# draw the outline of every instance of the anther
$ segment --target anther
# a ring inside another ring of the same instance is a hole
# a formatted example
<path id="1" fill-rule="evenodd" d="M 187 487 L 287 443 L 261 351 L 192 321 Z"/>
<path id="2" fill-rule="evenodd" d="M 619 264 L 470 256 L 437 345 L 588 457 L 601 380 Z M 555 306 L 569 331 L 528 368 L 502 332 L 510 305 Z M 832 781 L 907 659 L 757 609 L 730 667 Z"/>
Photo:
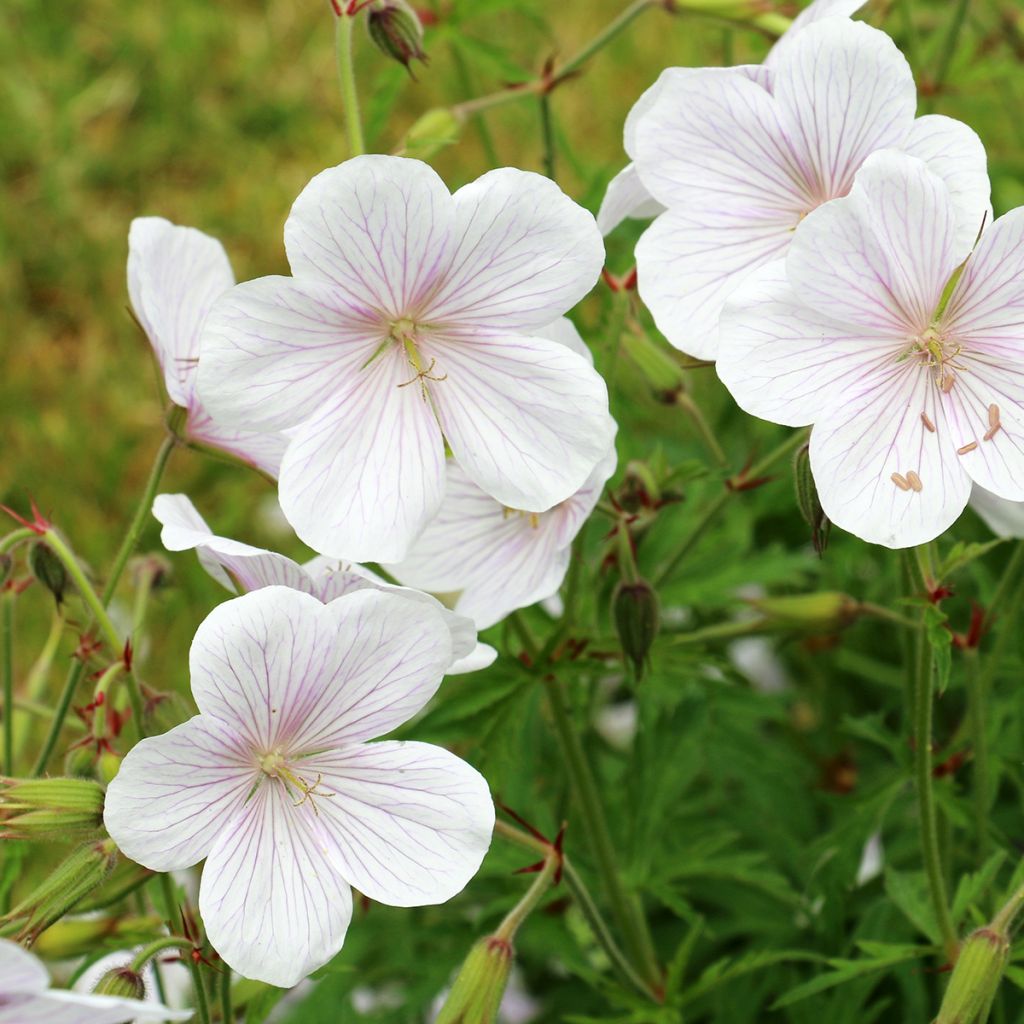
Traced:
<path id="1" fill-rule="evenodd" d="M 919 475 L 914 471 L 908 471 L 906 475 L 906 480 L 910 487 L 915 492 L 921 492 L 923 488 L 923 484 Z"/>
<path id="2" fill-rule="evenodd" d="M 940 384 L 942 392 L 947 394 L 951 392 L 955 383 L 955 377 L 951 374 L 950 374 L 944 378 Z"/>
<path id="3" fill-rule="evenodd" d="M 905 477 L 898 473 L 893 473 L 890 478 L 896 486 L 902 491 L 908 491 L 911 489 L 911 485 Z"/>
<path id="4" fill-rule="evenodd" d="M 973 441 L 957 449 L 957 455 L 964 455 L 974 450 L 978 447 L 978 442 Z"/>
<path id="5" fill-rule="evenodd" d="M 988 415 L 989 429 L 983 437 L 983 440 L 988 441 L 992 439 L 1001 427 L 1000 416 L 998 405 L 992 404 L 988 408 Z"/>
<path id="6" fill-rule="evenodd" d="M 936 429 L 934 424 L 925 412 L 921 412 L 921 420 L 926 429 L 930 432 L 934 433 Z"/>

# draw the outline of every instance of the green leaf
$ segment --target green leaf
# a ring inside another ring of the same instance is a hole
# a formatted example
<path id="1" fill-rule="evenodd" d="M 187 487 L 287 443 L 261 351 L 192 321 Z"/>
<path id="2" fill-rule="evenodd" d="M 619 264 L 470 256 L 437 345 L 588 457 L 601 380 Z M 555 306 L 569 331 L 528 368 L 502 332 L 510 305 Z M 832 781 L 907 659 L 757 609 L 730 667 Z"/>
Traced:
<path id="1" fill-rule="evenodd" d="M 936 605 L 928 604 L 924 610 L 924 622 L 927 640 L 932 649 L 937 692 L 940 696 L 945 692 L 950 678 L 952 659 L 952 636 L 946 627 L 947 617 Z"/>
<path id="2" fill-rule="evenodd" d="M 941 937 L 927 893 L 927 884 L 923 872 L 904 873 L 889 869 L 885 870 L 885 889 L 887 894 L 908 921 L 931 941 L 937 945 L 941 944 Z"/>
<path id="3" fill-rule="evenodd" d="M 982 866 L 978 871 L 963 875 L 959 881 L 952 905 L 952 915 L 955 923 L 961 921 L 970 906 L 976 902 L 990 887 L 1007 856 L 1006 851 L 996 851 Z"/>

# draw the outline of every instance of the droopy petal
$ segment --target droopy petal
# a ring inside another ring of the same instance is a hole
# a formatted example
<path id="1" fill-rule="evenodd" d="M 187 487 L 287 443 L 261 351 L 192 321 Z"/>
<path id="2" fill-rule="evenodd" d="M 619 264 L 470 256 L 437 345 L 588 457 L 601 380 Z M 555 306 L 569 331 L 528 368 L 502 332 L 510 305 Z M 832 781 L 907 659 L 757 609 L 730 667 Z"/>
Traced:
<path id="1" fill-rule="evenodd" d="M 244 977 L 289 988 L 333 957 L 341 947 L 352 915 L 351 890 L 329 861 L 324 827 L 308 802 L 299 806 L 279 782 L 267 779 L 261 785 L 239 815 L 227 822 L 205 865 L 200 887 L 199 906 L 210 942 L 228 965 Z M 330 805 L 331 799 L 318 799 L 318 804 Z"/>
<path id="2" fill-rule="evenodd" d="M 493 170 L 455 192 L 455 245 L 450 265 L 436 293 L 429 299 L 421 319 L 425 322 L 502 330 L 525 331 L 545 325 L 580 301 L 595 286 L 604 260 L 604 246 L 593 216 L 566 196 L 553 181 L 543 176 L 510 168 Z"/>
<path id="3" fill-rule="evenodd" d="M 163 371 L 168 394 L 176 404 L 188 408 L 192 403 L 201 327 L 215 300 L 234 285 L 234 276 L 227 256 L 219 241 L 193 228 L 177 226 L 159 216 L 133 219 L 129 232 L 128 287 L 132 307 L 150 340 Z"/>
<path id="4" fill-rule="evenodd" d="M 316 416 L 296 430 L 281 467 L 279 494 L 282 510 L 301 539 L 322 554 L 359 561 L 374 561 L 401 558 L 440 504 L 444 485 L 444 451 L 440 428 L 422 388 L 447 388 L 447 383 L 423 385 L 403 354 L 389 350 L 336 385 L 335 394 Z"/>
<path id="5" fill-rule="evenodd" d="M 976 485 L 972 489 L 970 505 L 978 514 L 993 533 L 1000 537 L 1024 539 L 1024 503 L 1006 500 Z"/>
<path id="6" fill-rule="evenodd" d="M 606 383 L 586 361 L 563 345 L 542 338 L 467 336 L 422 346 L 428 355 L 437 357 L 438 372 L 448 377 L 431 388 L 431 396 L 446 438 L 459 464 L 482 489 L 507 507 L 541 512 L 575 492 L 607 451 L 616 428 L 609 414 Z M 398 561 L 404 552 L 387 560 Z"/>
<path id="7" fill-rule="evenodd" d="M 498 653 L 495 648 L 485 643 L 478 642 L 470 653 L 464 657 L 457 660 L 448 671 L 448 675 L 466 674 L 487 668 L 497 659 Z"/>
<path id="8" fill-rule="evenodd" d="M 32 954 L 18 944 L 10 940 L 0 938 L 0 994 L 7 995 L 40 992 L 49 986 L 49 977 L 41 962 Z"/>
<path id="9" fill-rule="evenodd" d="M 665 209 L 662 204 L 653 199 L 642 182 L 634 164 L 630 163 L 621 171 L 613 177 L 608 186 L 596 218 L 598 227 L 602 235 L 607 235 L 624 220 L 630 218 L 641 219 L 655 217 Z"/>
<path id="10" fill-rule="evenodd" d="M 317 174 L 297 197 L 285 225 L 285 243 L 291 270 L 296 277 L 324 282 L 339 290 L 357 309 L 391 318 L 407 316 L 435 286 L 449 259 L 454 212 L 451 194 L 434 170 L 419 160 L 383 155 L 363 155 Z"/>
<path id="11" fill-rule="evenodd" d="M 641 237 L 637 246 L 638 292 L 652 314 L 659 329 L 673 346 L 701 359 L 717 358 L 719 341 L 719 320 L 726 300 L 747 276 L 781 255 L 792 238 L 791 226 L 780 220 L 757 220 L 744 215 L 731 216 L 724 211 L 712 215 L 675 209 L 659 217 Z"/>
<path id="12" fill-rule="evenodd" d="M 0 1004 L 0 1024 L 129 1024 L 137 1022 L 187 1021 L 195 1017 L 192 1010 L 172 1010 L 155 1003 L 125 998 L 78 993 L 60 990 L 50 990 L 25 1002 L 8 1007 Z"/>
<path id="13" fill-rule="evenodd" d="M 189 867 L 206 856 L 226 821 L 242 807 L 256 777 L 256 767 L 251 753 L 233 730 L 200 715 L 160 736 L 144 739 L 129 751 L 107 791 L 104 813 L 105 827 L 125 856 L 157 872 Z"/>
<path id="14" fill-rule="evenodd" d="M 721 321 L 721 341 L 716 368 L 720 378 L 743 409 L 766 420 L 790 426 L 808 426 L 825 413 L 868 366 L 894 362 L 898 352 L 891 337 L 872 337 L 868 329 L 840 323 L 820 314 L 797 299 L 787 279 L 785 260 L 776 261 L 751 276 L 728 300 Z"/>
<path id="15" fill-rule="evenodd" d="M 798 298 L 822 314 L 902 340 L 925 331 L 930 323 L 947 282 L 957 264 L 955 248 L 956 226 L 954 209 L 946 185 L 921 161 L 889 150 L 873 154 L 864 164 L 848 197 L 827 203 L 810 214 L 798 228 L 787 255 L 787 274 Z"/>
<path id="16" fill-rule="evenodd" d="M 193 695 L 201 711 L 229 725 L 259 750 L 269 751 L 286 745 L 293 753 L 376 737 L 398 726 L 422 708 L 435 692 L 452 659 L 451 633 L 441 613 L 430 604 L 372 590 L 351 593 L 325 605 L 312 596 L 280 587 L 267 587 L 227 602 L 214 609 L 197 631 L 190 654 Z"/>
<path id="17" fill-rule="evenodd" d="M 810 463 L 824 512 L 836 525 L 866 541 L 896 549 L 929 542 L 953 524 L 967 503 L 971 483 L 949 442 L 950 429 L 937 398 L 940 394 L 929 374 L 920 372 L 917 367 L 903 362 L 870 372 L 847 383 L 843 400 L 813 427 L 810 445 Z M 892 474 L 906 478 L 910 471 L 918 475 L 921 491 L 897 487 Z M 928 430 L 920 414 L 924 413 L 936 430 Z"/>
<path id="18" fill-rule="evenodd" d="M 204 407 L 223 425 L 276 432 L 310 419 L 367 361 L 387 335 L 387 328 L 329 284 L 283 277 L 265 277 L 235 286 L 215 304 L 204 326 L 197 388 Z"/>
<path id="19" fill-rule="evenodd" d="M 469 764 L 440 747 L 419 742 L 381 742 L 325 752 L 303 761 L 306 770 L 322 777 L 322 788 L 333 796 L 318 801 L 321 824 L 331 840 L 331 857 L 340 874 L 361 892 L 378 901 L 394 906 L 419 906 L 444 902 L 462 890 L 478 869 L 489 846 L 494 823 L 494 807 L 485 779 Z"/>
<path id="20" fill-rule="evenodd" d="M 829 17 L 801 31 L 774 61 L 774 98 L 811 192 L 821 201 L 846 193 L 863 161 L 877 149 L 901 144 L 911 126 L 916 109 L 916 90 L 910 65 L 888 35 L 863 23 Z"/>

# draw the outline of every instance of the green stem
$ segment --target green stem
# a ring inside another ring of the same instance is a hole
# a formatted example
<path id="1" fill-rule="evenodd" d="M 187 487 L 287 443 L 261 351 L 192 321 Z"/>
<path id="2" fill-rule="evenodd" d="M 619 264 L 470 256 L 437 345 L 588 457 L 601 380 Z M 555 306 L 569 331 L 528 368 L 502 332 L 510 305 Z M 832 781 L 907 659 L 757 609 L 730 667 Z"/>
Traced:
<path id="1" fill-rule="evenodd" d="M 199 965 L 190 955 L 186 960 L 191 975 L 196 1001 L 196 1014 L 199 1024 L 210 1024 L 210 1015 L 206 991 Z M 176 921 L 175 909 L 176 901 L 170 874 L 164 873 L 159 877 L 164 900 L 167 906 L 168 914 L 168 925 L 172 931 L 180 931 L 183 935 L 186 931 L 183 913 L 179 909 Z M 193 949 L 193 944 L 189 942 L 189 949 Z"/>
<path id="2" fill-rule="evenodd" d="M 222 964 L 222 975 L 220 981 L 221 1019 L 224 1024 L 233 1024 L 235 1018 L 233 1010 L 232 997 L 232 971 L 226 964 Z"/>
<path id="3" fill-rule="evenodd" d="M 626 8 L 587 44 L 553 73 L 552 79 L 555 84 L 570 76 L 592 57 L 616 38 L 639 16 L 648 9 L 661 5 L 661 0 L 635 0 Z"/>
<path id="4" fill-rule="evenodd" d="M 1007 902 L 993 919 L 989 927 L 1006 935 L 1024 904 L 1024 885 L 1021 885 L 1011 896 Z"/>
<path id="5" fill-rule="evenodd" d="M 35 531 L 28 528 L 19 528 L 0 539 L 0 554 L 6 553 L 23 541 L 30 539 L 36 535 Z"/>
<path id="6" fill-rule="evenodd" d="M 525 894 L 505 917 L 494 933 L 495 937 L 511 943 L 522 924 L 537 906 L 550 885 L 558 869 L 561 858 L 553 848 L 548 848 L 545 854 L 544 866 Z"/>
<path id="7" fill-rule="evenodd" d="M 710 641 L 727 640 L 753 635 L 767 631 L 770 625 L 766 618 L 757 618 L 717 623 L 698 629 L 672 636 L 671 641 L 673 645 L 686 646 Z"/>
<path id="8" fill-rule="evenodd" d="M 355 20 L 354 16 L 342 14 L 336 18 L 336 45 L 337 63 L 345 117 L 345 125 L 350 157 L 363 155 L 366 151 L 359 106 L 358 92 L 353 61 L 353 29 Z"/>
<path id="9" fill-rule="evenodd" d="M 78 685 L 85 670 L 85 660 L 81 659 L 73 662 L 70 668 L 54 714 L 50 728 L 33 770 L 33 776 L 38 777 L 43 774 L 59 738 L 65 718 L 74 698 Z"/>
<path id="10" fill-rule="evenodd" d="M 989 770 L 985 707 L 986 694 L 982 691 L 977 649 L 967 649 L 964 660 L 967 689 L 969 719 L 972 736 L 973 758 L 972 791 L 975 826 L 976 855 L 978 868 L 984 861 L 988 846 L 989 790 Z"/>
<path id="11" fill-rule="evenodd" d="M 553 181 L 556 180 L 556 148 L 550 98 L 549 93 L 542 93 L 539 98 L 539 106 L 543 152 L 543 163 L 545 175 Z"/>
<path id="12" fill-rule="evenodd" d="M 149 961 L 165 950 L 173 949 L 190 954 L 194 947 L 191 941 L 175 936 L 165 936 L 150 943 L 142 948 L 130 963 L 129 969 L 135 973 L 141 973 Z"/>
<path id="13" fill-rule="evenodd" d="M 718 466 L 724 468 L 728 463 L 728 459 L 703 413 L 689 394 L 684 392 L 676 397 L 675 404 L 685 412 L 696 428 L 703 442 L 710 452 Z"/>
<path id="14" fill-rule="evenodd" d="M 932 733 L 933 713 L 933 666 L 931 646 L 926 633 L 925 618 L 922 612 L 913 659 L 912 670 L 914 699 L 913 718 L 914 769 L 919 814 L 920 842 L 931 901 L 945 952 L 950 961 L 955 961 L 959 943 L 950 912 L 940 850 L 933 782 Z M 911 596 L 920 598 L 925 585 L 921 562 L 912 551 L 907 553 L 907 560 L 914 587 Z"/>
<path id="15" fill-rule="evenodd" d="M 0 594 L 0 661 L 2 665 L 3 688 L 4 774 L 11 777 L 14 773 L 14 674 L 13 651 L 14 629 L 14 599 L 13 590 Z"/>

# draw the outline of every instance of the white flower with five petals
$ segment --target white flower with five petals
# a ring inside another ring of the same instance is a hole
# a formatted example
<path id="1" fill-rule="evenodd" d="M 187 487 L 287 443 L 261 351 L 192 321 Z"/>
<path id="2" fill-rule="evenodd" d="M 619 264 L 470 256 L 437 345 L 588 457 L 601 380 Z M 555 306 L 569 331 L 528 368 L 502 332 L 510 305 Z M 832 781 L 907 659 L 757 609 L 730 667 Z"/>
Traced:
<path id="1" fill-rule="evenodd" d="M 604 381 L 580 356 L 536 334 L 590 291 L 603 263 L 603 246 L 593 218 L 544 177 L 506 168 L 490 172 L 451 195 L 435 172 L 418 160 L 364 155 L 317 175 L 297 198 L 284 229 L 292 277 L 265 278 L 237 286 L 217 303 L 204 329 L 199 376 L 201 398 L 218 417 L 245 429 L 288 430 L 291 439 L 281 466 L 279 490 L 282 508 L 301 539 L 323 554 L 354 560 L 400 561 L 442 503 L 446 444 L 472 480 L 504 506 L 541 513 L 577 491 L 606 452 L 613 433 Z"/>
<path id="2" fill-rule="evenodd" d="M 452 660 L 451 633 L 438 609 L 378 591 L 356 591 L 325 605 L 311 595 L 282 587 L 268 587 L 229 601 L 215 609 L 198 629 L 190 653 L 192 692 L 201 714 L 161 736 L 143 740 L 128 753 L 107 792 L 104 824 L 126 856 L 155 871 L 179 870 L 205 858 L 198 903 L 210 942 L 227 963 L 241 975 L 288 988 L 326 962 L 341 948 L 352 914 L 351 886 L 378 902 L 399 906 L 435 905 L 456 895 L 476 872 L 490 843 L 495 814 L 486 782 L 471 766 L 442 748 L 418 742 L 371 741 L 409 720 L 433 695 Z"/>

